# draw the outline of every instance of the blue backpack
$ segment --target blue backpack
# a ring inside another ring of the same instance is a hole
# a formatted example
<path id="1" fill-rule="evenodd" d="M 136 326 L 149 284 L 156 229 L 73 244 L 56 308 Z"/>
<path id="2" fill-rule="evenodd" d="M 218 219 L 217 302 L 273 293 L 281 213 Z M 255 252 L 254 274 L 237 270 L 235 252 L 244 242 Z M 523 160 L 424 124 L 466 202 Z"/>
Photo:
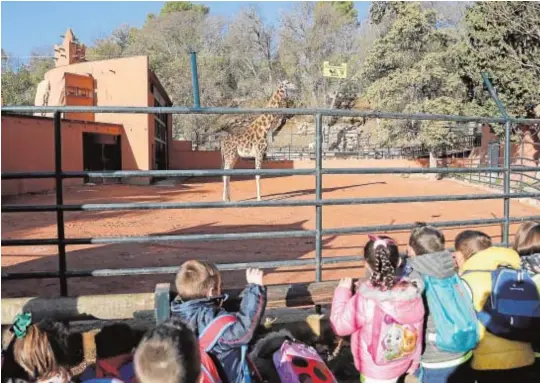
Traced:
<path id="1" fill-rule="evenodd" d="M 530 342 L 539 338 L 538 326 L 540 322 L 540 291 L 531 274 L 526 269 L 515 269 L 508 267 L 502 266 L 494 270 L 471 270 L 466 273 L 479 272 L 490 272 L 492 281 L 491 294 L 484 305 L 482 311 L 478 313 L 478 318 L 488 331 L 497 336 L 510 340 Z"/>
<path id="2" fill-rule="evenodd" d="M 434 320 L 436 332 L 435 345 L 442 351 L 458 353 L 459 352 L 467 352 L 475 348 L 479 340 L 478 323 L 471 296 L 466 292 L 467 287 L 457 274 L 455 274 L 449 277 L 441 279 L 424 275 L 425 288 L 427 301 L 430 314 Z"/>

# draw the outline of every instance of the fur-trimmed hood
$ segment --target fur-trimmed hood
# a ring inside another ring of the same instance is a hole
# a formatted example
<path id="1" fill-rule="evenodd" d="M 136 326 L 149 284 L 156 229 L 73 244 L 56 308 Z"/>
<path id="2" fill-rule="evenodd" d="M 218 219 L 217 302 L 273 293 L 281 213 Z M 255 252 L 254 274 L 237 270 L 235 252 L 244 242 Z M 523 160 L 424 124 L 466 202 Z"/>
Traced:
<path id="1" fill-rule="evenodd" d="M 358 292 L 367 299 L 371 299 L 379 302 L 392 301 L 407 301 L 413 299 L 418 296 L 421 292 L 417 286 L 407 281 L 403 281 L 397 282 L 395 286 L 390 290 L 383 291 L 369 283 L 361 283 L 358 287 Z"/>

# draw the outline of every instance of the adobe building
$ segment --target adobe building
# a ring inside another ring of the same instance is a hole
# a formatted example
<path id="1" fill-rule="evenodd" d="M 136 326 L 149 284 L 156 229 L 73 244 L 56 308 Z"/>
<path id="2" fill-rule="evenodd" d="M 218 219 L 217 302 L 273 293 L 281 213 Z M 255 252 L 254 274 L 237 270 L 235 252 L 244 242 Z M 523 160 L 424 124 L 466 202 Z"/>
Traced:
<path id="1" fill-rule="evenodd" d="M 38 86 L 35 99 L 35 106 L 172 106 L 171 101 L 158 79 L 150 68 L 148 56 L 139 56 L 97 61 L 85 61 L 85 46 L 78 41 L 72 31 L 68 29 L 60 46 L 55 46 L 55 67 L 47 72 Z M 164 170 L 169 168 L 172 137 L 172 114 L 64 113 L 62 117 L 63 161 L 66 170 L 78 171 L 83 170 Z M 54 142 L 52 114 L 36 113 L 32 116 L 2 114 L 2 172 L 37 171 L 54 171 Z M 2 195 L 47 190 L 54 186 L 53 180 L 2 180 Z M 132 178 L 125 182 L 149 183 L 150 179 Z M 72 182 L 82 182 L 82 180 L 65 180 Z"/>

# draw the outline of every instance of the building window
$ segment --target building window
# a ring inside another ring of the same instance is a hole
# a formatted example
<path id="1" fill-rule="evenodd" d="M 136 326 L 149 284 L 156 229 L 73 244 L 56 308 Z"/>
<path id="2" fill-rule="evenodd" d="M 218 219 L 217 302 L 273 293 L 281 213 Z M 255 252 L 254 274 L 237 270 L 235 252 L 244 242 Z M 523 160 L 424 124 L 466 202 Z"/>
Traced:
<path id="1" fill-rule="evenodd" d="M 66 96 L 72 96 L 92 99 L 93 95 L 92 90 L 83 88 L 68 86 L 67 86 L 65 90 Z"/>

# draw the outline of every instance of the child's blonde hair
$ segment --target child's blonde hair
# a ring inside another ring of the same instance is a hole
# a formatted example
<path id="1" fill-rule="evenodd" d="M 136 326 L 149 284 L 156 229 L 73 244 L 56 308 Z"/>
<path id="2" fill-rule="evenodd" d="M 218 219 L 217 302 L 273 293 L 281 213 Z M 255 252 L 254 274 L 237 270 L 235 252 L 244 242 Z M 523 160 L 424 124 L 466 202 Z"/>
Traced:
<path id="1" fill-rule="evenodd" d="M 187 300 L 198 299 L 207 297 L 208 293 L 211 289 L 218 290 L 221 281 L 220 272 L 214 264 L 202 261 L 194 260 L 190 260 L 182 264 L 176 276 L 176 287 L 179 297 L 183 300 Z"/>
<path id="2" fill-rule="evenodd" d="M 41 380 L 50 378 L 57 375 L 62 375 L 64 381 L 69 381 L 69 373 L 67 367 L 63 365 L 67 360 L 66 350 L 63 350 L 62 340 L 58 341 L 54 339 L 54 334 L 49 335 L 45 329 L 41 329 L 39 324 L 32 324 L 26 330 L 26 334 L 22 337 L 15 339 L 13 347 L 14 358 L 17 363 L 22 367 L 32 380 Z"/>
<path id="3" fill-rule="evenodd" d="M 201 370 L 200 350 L 197 339 L 186 323 L 176 317 L 172 317 L 148 332 L 143 338 L 136 350 L 134 357 L 134 366 L 137 378 L 140 383 L 195 383 L 199 381 Z"/>

